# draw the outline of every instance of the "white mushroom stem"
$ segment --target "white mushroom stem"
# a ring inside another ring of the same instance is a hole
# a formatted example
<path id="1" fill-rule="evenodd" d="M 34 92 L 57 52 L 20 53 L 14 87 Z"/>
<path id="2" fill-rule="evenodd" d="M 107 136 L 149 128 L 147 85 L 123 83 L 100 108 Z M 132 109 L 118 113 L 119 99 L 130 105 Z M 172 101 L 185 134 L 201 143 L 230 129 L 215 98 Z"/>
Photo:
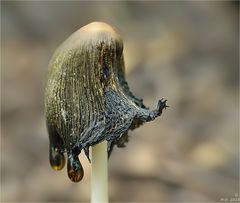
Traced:
<path id="1" fill-rule="evenodd" d="M 91 203 L 108 203 L 108 161 L 107 146 L 107 142 L 105 141 L 100 143 L 93 147 L 92 146 L 91 157 L 91 168 L 92 166 L 91 175 Z"/>

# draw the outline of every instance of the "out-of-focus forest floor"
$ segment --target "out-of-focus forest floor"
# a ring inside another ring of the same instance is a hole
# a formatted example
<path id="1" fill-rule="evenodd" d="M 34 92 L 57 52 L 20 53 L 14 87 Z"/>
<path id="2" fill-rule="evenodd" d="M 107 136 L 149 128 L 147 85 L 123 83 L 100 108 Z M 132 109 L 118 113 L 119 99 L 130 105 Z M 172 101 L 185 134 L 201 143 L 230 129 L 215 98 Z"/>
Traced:
<path id="1" fill-rule="evenodd" d="M 130 133 L 130 141 L 125 149 L 115 149 L 109 161 L 109 190 L 111 202 L 159 202 L 163 201 L 178 202 L 223 201 L 232 198 L 239 198 L 239 83 L 238 50 L 239 24 L 238 19 L 239 11 L 238 2 L 196 2 L 192 1 L 180 2 L 26 2 L 1 2 L 1 57 L 1 198 L 3 202 L 50 202 L 90 201 L 90 166 L 85 157 L 80 155 L 85 171 L 85 176 L 82 182 L 74 184 L 67 177 L 66 168 L 60 172 L 54 172 L 50 167 L 48 161 L 48 139 L 43 112 L 43 99 L 48 63 L 56 47 L 71 34 L 82 26 L 93 21 L 105 21 L 118 29 L 124 40 L 124 51 L 128 82 L 133 93 L 143 98 L 147 106 L 154 108 L 159 98 L 166 98 L 170 106 L 160 118 L 137 129 Z"/>

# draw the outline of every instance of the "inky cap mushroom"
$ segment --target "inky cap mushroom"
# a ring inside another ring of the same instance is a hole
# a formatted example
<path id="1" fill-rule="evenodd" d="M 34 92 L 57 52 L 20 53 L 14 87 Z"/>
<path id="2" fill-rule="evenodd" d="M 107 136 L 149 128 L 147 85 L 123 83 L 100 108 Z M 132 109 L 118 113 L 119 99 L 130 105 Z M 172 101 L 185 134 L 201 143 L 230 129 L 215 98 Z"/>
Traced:
<path id="1" fill-rule="evenodd" d="M 97 144 L 105 140 L 108 142 L 108 151 L 109 156 L 114 146 L 123 147 L 128 138 L 127 134 L 129 129 L 133 130 L 145 122 L 151 121 L 161 115 L 163 109 L 167 107 L 166 100 L 160 99 L 155 110 L 148 110 L 140 99 L 139 99 L 132 94 L 125 79 L 123 51 L 123 43 L 121 37 L 110 25 L 100 22 L 93 22 L 81 28 L 71 35 L 57 50 L 51 60 L 49 66 L 49 71 L 45 94 L 45 113 L 50 143 L 49 153 L 50 163 L 54 170 L 60 170 L 64 167 L 65 161 L 65 151 L 67 155 L 67 164 L 68 176 L 72 181 L 77 182 L 83 178 L 83 169 L 78 156 L 83 149 L 89 160 L 89 147 Z"/>

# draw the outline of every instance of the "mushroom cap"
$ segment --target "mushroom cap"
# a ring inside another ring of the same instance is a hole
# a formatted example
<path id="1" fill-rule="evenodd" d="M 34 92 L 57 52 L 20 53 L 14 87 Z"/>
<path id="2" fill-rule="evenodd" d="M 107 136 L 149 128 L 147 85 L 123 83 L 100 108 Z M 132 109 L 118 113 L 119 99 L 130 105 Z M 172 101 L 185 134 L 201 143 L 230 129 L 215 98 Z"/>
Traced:
<path id="1" fill-rule="evenodd" d="M 163 109 L 167 108 L 166 100 L 160 100 L 156 109 L 151 111 L 146 108 L 141 100 L 135 97 L 130 90 L 124 75 L 123 44 L 120 36 L 113 27 L 105 23 L 99 22 L 93 22 L 81 28 L 74 33 L 64 42 L 60 46 L 55 53 L 49 65 L 49 72 L 45 95 L 45 113 L 49 135 L 50 145 L 50 162 L 54 170 L 59 170 L 63 168 L 65 161 L 64 152 L 67 152 L 68 175 L 72 181 L 77 182 L 81 180 L 84 172 L 78 157 L 79 154 L 83 148 L 89 159 L 89 147 L 95 145 L 104 140 L 108 141 L 108 153 L 110 154 L 114 145 L 121 147 L 128 141 L 128 137 L 127 133 L 129 129 L 134 129 L 146 122 L 150 121 L 161 115 Z"/>

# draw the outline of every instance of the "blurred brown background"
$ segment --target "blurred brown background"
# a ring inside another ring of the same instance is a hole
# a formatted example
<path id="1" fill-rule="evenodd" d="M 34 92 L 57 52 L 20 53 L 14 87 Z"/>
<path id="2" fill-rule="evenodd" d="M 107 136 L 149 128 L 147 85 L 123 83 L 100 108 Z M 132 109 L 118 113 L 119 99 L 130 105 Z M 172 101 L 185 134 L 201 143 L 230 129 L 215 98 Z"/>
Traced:
<path id="1" fill-rule="evenodd" d="M 124 50 L 128 81 L 131 89 L 135 94 L 144 99 L 146 105 L 151 108 L 155 107 L 158 99 L 163 97 L 167 99 L 170 106 L 160 118 L 130 133 L 130 141 L 125 149 L 115 149 L 109 161 L 109 185 L 110 201 L 127 202 L 203 202 L 222 201 L 239 198 L 239 130 L 239 106 L 238 31 L 238 19 L 239 11 L 237 2 L 188 2 L 1 2 L 1 48 L 2 52 L 1 69 L 1 196 L 2 202 L 54 202 L 89 201 L 90 193 L 90 166 L 85 157 L 81 155 L 86 174 L 83 181 L 77 184 L 72 183 L 67 177 L 66 168 L 60 172 L 54 172 L 50 167 L 48 161 L 48 140 L 43 113 L 43 95 L 48 63 L 57 46 L 77 29 L 93 21 L 104 21 L 116 27 L 124 39 Z"/>

